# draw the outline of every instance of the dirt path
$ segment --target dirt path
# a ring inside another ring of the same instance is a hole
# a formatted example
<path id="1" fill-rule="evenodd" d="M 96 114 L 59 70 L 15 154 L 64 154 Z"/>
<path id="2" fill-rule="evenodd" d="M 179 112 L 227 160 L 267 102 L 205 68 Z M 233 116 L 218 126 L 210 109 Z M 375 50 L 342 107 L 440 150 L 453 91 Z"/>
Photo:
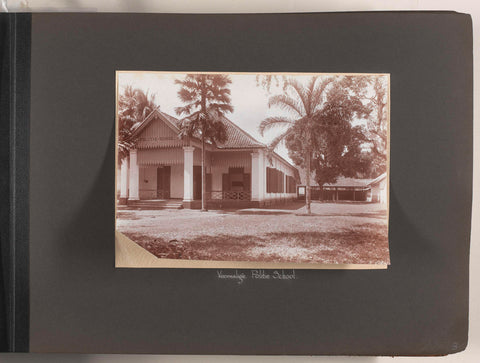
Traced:
<path id="1" fill-rule="evenodd" d="M 159 257 L 190 259 L 281 262 L 350 263 L 371 263 L 384 264 L 389 263 L 387 223 L 386 211 L 378 204 L 355 204 L 313 203 L 312 208 L 313 216 L 303 216 L 304 208 L 278 209 L 248 209 L 233 211 L 217 211 L 203 212 L 192 210 L 168 211 L 122 211 L 118 214 L 117 229 L 137 243 Z"/>

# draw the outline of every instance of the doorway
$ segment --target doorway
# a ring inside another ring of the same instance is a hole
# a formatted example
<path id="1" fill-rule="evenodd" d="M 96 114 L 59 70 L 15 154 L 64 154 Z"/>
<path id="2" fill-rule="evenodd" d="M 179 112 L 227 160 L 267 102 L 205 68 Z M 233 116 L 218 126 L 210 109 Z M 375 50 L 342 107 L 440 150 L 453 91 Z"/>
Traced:
<path id="1" fill-rule="evenodd" d="M 202 179 L 201 166 L 193 166 L 193 199 L 196 200 L 201 200 L 202 196 Z"/>
<path id="2" fill-rule="evenodd" d="M 157 167 L 157 198 L 160 199 L 169 199 L 170 197 L 170 183 L 171 167 L 169 166 L 165 166 L 161 167 Z"/>

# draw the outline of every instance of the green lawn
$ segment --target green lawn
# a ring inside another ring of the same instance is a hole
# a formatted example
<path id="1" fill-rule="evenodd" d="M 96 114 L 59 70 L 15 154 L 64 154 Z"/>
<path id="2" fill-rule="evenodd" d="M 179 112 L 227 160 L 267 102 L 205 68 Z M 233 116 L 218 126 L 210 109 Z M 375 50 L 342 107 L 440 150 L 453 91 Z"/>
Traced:
<path id="1" fill-rule="evenodd" d="M 158 257 L 167 258 L 206 260 L 282 262 L 341 263 L 364 264 L 389 264 L 387 213 L 384 206 L 378 204 L 356 203 L 325 203 L 313 202 L 312 207 L 313 216 L 305 216 L 302 204 L 293 204 L 281 209 L 251 209 L 201 212 L 196 210 L 169 210 L 151 211 L 123 210 L 118 212 L 117 221 L 117 229 Z"/>

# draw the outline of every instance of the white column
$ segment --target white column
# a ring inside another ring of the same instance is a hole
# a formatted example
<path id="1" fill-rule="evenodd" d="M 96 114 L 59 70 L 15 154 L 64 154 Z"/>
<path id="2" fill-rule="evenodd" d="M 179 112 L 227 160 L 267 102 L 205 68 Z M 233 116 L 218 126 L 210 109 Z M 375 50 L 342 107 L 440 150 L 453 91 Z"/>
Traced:
<path id="1" fill-rule="evenodd" d="M 259 194 L 258 196 L 260 201 L 264 201 L 266 196 L 266 169 L 265 154 L 263 150 L 259 150 Z"/>
<path id="2" fill-rule="evenodd" d="M 121 203 L 125 203 L 128 198 L 128 189 L 129 179 L 128 181 L 129 173 L 129 162 L 128 157 L 124 157 L 126 158 L 123 158 L 121 163 L 120 178 L 120 199 Z"/>
<path id="3" fill-rule="evenodd" d="M 188 147 L 190 146 L 182 148 L 184 149 L 184 193 L 183 202 L 193 202 L 193 159 L 194 147 Z"/>
<path id="4" fill-rule="evenodd" d="M 251 153 L 251 200 L 254 201 L 259 201 L 261 180 L 260 177 L 260 156 L 258 152 L 259 151 L 255 151 Z"/>
<path id="5" fill-rule="evenodd" d="M 139 200 L 139 169 L 137 161 L 137 150 L 130 150 L 129 181 L 129 200 Z"/>

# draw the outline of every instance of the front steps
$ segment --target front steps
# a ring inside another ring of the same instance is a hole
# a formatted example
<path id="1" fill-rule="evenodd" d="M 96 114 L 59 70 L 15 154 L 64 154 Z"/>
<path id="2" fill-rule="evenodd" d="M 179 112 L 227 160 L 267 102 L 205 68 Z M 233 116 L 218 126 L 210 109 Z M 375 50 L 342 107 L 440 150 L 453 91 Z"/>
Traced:
<path id="1" fill-rule="evenodd" d="M 182 209 L 183 207 L 181 199 L 169 199 L 165 200 L 148 200 L 128 201 L 127 205 L 127 209 L 148 210 L 163 210 L 167 209 L 174 210 Z"/>

